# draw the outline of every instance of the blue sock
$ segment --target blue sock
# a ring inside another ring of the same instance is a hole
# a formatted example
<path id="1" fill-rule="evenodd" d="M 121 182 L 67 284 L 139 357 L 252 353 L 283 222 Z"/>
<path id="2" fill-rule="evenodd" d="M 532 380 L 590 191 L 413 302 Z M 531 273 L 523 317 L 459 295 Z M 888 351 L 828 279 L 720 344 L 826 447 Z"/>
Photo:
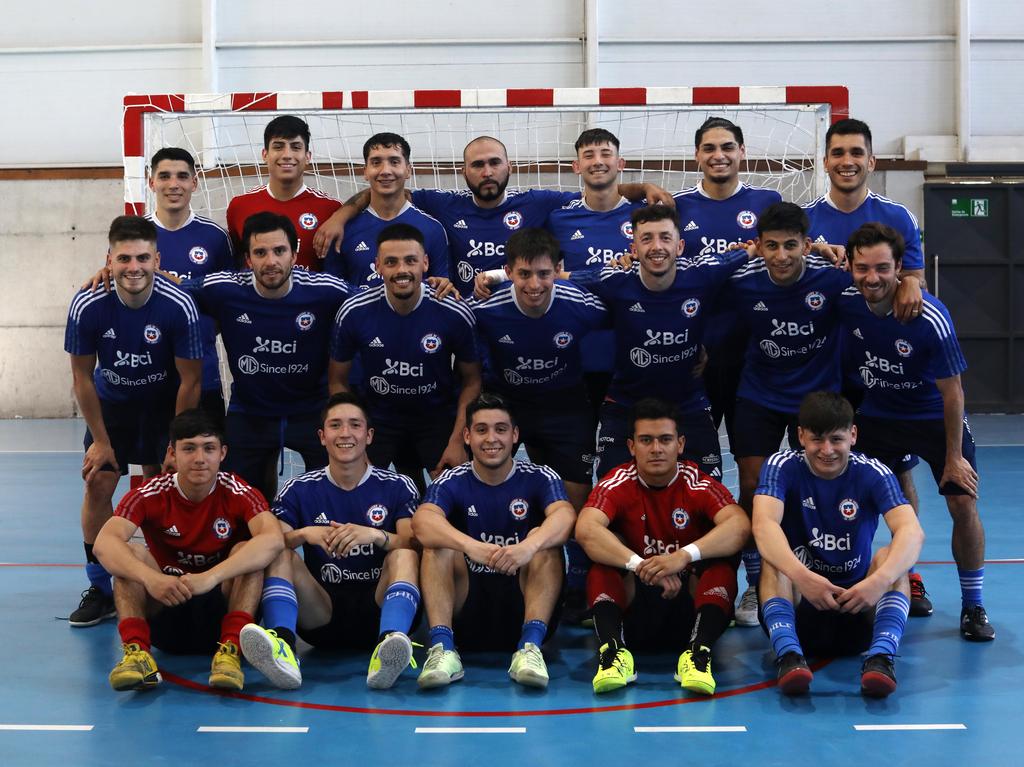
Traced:
<path id="1" fill-rule="evenodd" d="M 408 634 L 418 608 L 420 597 L 420 593 L 416 586 L 404 581 L 396 581 L 389 586 L 385 593 L 382 606 L 379 627 L 381 636 L 396 631 Z"/>
<path id="2" fill-rule="evenodd" d="M 98 589 L 108 597 L 112 597 L 112 587 L 111 576 L 99 562 L 87 562 L 86 567 L 86 574 L 90 584 Z"/>
<path id="3" fill-rule="evenodd" d="M 264 626 L 268 628 L 281 628 L 288 629 L 293 635 L 296 629 L 298 611 L 298 606 L 296 594 L 293 586 L 288 580 L 277 577 L 265 577 L 261 601 L 261 606 Z"/>
<path id="4" fill-rule="evenodd" d="M 910 605 L 908 597 L 898 591 L 889 591 L 882 595 L 876 606 L 872 638 L 872 642 L 867 652 L 868 656 L 879 654 L 895 655 L 898 649 L 905 628 Z"/>
<path id="5" fill-rule="evenodd" d="M 774 597 L 763 603 L 762 607 L 764 624 L 768 627 L 769 638 L 778 659 L 789 652 L 794 652 L 803 655 L 803 651 L 796 634 L 795 619 L 795 609 L 793 603 L 780 597 Z"/>
<path id="6" fill-rule="evenodd" d="M 748 586 L 758 587 L 761 567 L 761 557 L 757 548 L 750 550 L 743 550 L 742 555 L 742 559 L 746 572 L 746 578 Z"/>
<path id="7" fill-rule="evenodd" d="M 518 646 L 518 649 L 523 649 L 526 643 L 532 643 L 538 647 L 542 644 L 547 632 L 547 624 L 539 620 L 532 620 L 523 624 L 522 631 Z"/>
<path id="8" fill-rule="evenodd" d="M 958 567 L 957 569 L 960 582 L 962 601 L 962 608 L 968 608 L 982 604 L 982 593 L 984 574 L 984 567 L 974 570 L 965 569 Z"/>
<path id="9" fill-rule="evenodd" d="M 429 643 L 432 648 L 436 644 L 441 644 L 444 651 L 450 651 L 455 649 L 453 629 L 450 626 L 438 625 L 430 627 L 429 634 Z"/>

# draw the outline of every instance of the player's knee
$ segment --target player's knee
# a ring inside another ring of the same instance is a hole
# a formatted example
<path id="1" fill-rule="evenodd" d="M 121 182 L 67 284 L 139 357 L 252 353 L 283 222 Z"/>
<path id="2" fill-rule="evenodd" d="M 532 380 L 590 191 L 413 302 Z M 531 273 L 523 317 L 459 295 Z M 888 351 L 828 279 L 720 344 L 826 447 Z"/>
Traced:
<path id="1" fill-rule="evenodd" d="M 412 549 L 396 549 L 387 553 L 384 560 L 384 576 L 389 581 L 400 580 L 417 584 L 420 562 L 420 555 Z"/>
<path id="2" fill-rule="evenodd" d="M 978 509 L 976 501 L 972 496 L 966 495 L 947 495 L 946 498 L 947 507 L 952 518 L 956 522 L 968 521 L 978 517 Z"/>
<path id="3" fill-rule="evenodd" d="M 90 478 L 85 481 L 85 491 L 86 499 L 91 502 L 109 502 L 112 498 L 121 476 L 116 472 L 101 470 L 94 473 Z"/>

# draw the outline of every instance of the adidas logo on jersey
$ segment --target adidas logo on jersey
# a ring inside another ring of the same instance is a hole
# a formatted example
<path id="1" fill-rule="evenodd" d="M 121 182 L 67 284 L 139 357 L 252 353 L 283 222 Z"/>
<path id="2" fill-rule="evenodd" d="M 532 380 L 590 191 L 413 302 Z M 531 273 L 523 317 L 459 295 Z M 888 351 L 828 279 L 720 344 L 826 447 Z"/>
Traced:
<path id="1" fill-rule="evenodd" d="M 814 242 L 817 243 L 827 243 L 827 239 L 823 235 L 819 235 L 815 240 Z"/>
<path id="2" fill-rule="evenodd" d="M 252 324 L 250 319 L 247 314 L 248 313 L 243 313 L 236 318 L 236 321 L 243 324 Z"/>
<path id="3" fill-rule="evenodd" d="M 513 344 L 514 342 L 509 335 L 506 334 L 499 339 L 499 343 L 508 344 Z"/>
<path id="4" fill-rule="evenodd" d="M 115 332 L 113 328 L 109 328 L 103 335 L 102 338 L 116 339 L 117 337 Z"/>
<path id="5" fill-rule="evenodd" d="M 694 231 L 700 227 L 691 219 L 685 227 L 684 227 L 683 231 Z"/>
<path id="6" fill-rule="evenodd" d="M 165 530 L 164 529 L 164 534 L 169 536 L 176 537 L 181 537 L 181 535 L 176 526 L 177 525 L 173 525 Z"/>
<path id="7" fill-rule="evenodd" d="M 816 510 L 816 505 L 813 497 L 810 497 L 803 499 L 802 504 L 805 507 L 812 510 Z"/>
<path id="8" fill-rule="evenodd" d="M 629 309 L 630 312 L 641 313 L 646 313 L 640 302 L 636 302 L 636 303 L 632 305 Z"/>
<path id="9" fill-rule="evenodd" d="M 378 337 L 374 337 L 374 339 L 369 343 L 369 347 L 381 348 L 384 346 L 382 342 Z"/>
<path id="10" fill-rule="evenodd" d="M 763 301 L 758 301 L 753 308 L 754 311 L 768 311 L 767 307 Z"/>
<path id="11" fill-rule="evenodd" d="M 469 227 L 464 220 L 465 219 L 461 219 L 453 224 L 453 228 L 462 229 L 466 229 Z"/>
<path id="12" fill-rule="evenodd" d="M 328 525 L 329 521 L 325 513 L 321 512 L 313 521 L 313 524 L 322 525 Z"/>
<path id="13" fill-rule="evenodd" d="M 478 513 L 476 510 L 474 505 L 470 505 L 467 510 L 467 516 L 472 517 L 479 517 Z"/>
<path id="14" fill-rule="evenodd" d="M 577 229 L 571 237 L 570 239 L 573 240 L 579 240 L 584 238 L 584 237 L 583 233 L 579 230 Z"/>
<path id="15" fill-rule="evenodd" d="M 853 335 L 859 339 L 863 340 L 863 336 L 862 333 L 859 328 L 855 328 L 853 331 Z"/>
<path id="16" fill-rule="evenodd" d="M 366 241 L 361 241 L 355 248 L 355 252 L 364 252 L 369 250 L 369 248 L 365 242 Z"/>

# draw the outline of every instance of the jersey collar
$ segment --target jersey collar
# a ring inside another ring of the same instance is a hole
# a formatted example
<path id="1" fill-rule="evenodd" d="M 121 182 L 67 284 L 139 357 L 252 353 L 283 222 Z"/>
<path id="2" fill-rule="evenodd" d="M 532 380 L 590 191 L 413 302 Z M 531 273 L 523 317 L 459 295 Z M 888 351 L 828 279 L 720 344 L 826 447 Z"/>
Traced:
<path id="1" fill-rule="evenodd" d="M 667 485 L 660 487 L 652 487 L 645 482 L 640 473 L 637 467 L 637 481 L 646 488 L 656 490 L 662 490 L 672 486 L 679 476 L 679 463 L 677 459 L 675 467 L 675 472 L 672 478 Z"/>
<path id="2" fill-rule="evenodd" d="M 408 210 L 413 207 L 410 201 L 406 200 L 396 216 L 390 220 L 396 219 Z M 373 216 L 384 221 L 371 205 L 368 205 L 365 210 Z"/>
<path id="3" fill-rule="evenodd" d="M 584 195 L 581 195 L 580 200 L 583 208 L 591 212 L 603 213 L 612 211 L 597 211 L 590 207 L 587 203 Z M 629 201 L 624 197 L 620 196 L 619 200 L 611 210 L 617 210 L 625 205 L 629 205 Z"/>
<path id="4" fill-rule="evenodd" d="M 501 199 L 498 204 L 490 208 L 482 208 L 476 200 L 476 195 L 471 195 L 474 205 L 482 210 L 495 210 L 500 208 L 506 203 L 508 199 L 507 190 L 503 191 Z"/>
<path id="5" fill-rule="evenodd" d="M 704 188 L 703 179 L 701 179 L 697 184 L 696 188 L 698 193 L 702 196 L 710 200 L 719 201 L 719 200 L 708 195 Z M 741 181 L 739 181 L 734 191 L 725 199 L 729 199 L 737 195 L 745 188 L 745 184 Z"/>
<path id="6" fill-rule="evenodd" d="M 526 313 L 519 304 L 515 286 L 513 285 L 510 290 L 513 303 L 519 312 L 525 317 L 529 319 L 535 319 Z M 555 299 L 555 294 L 558 289 L 558 285 L 556 282 L 552 287 L 551 293 L 549 297 L 549 302 L 541 316 L 546 315 L 552 307 Z"/>
<path id="7" fill-rule="evenodd" d="M 832 189 L 830 188 L 828 192 L 824 196 L 825 204 L 842 213 L 847 213 L 839 208 L 832 198 L 831 193 Z M 871 190 L 867 189 L 864 198 L 855 210 L 859 209 L 868 199 L 871 194 Z"/>
<path id="8" fill-rule="evenodd" d="M 499 484 L 503 484 L 509 480 L 515 473 L 517 469 L 519 461 L 514 459 L 513 459 L 511 468 L 508 474 L 503 478 Z M 484 484 L 488 484 L 476 471 L 474 462 L 470 460 L 470 466 L 473 476 L 478 480 Z"/>
<path id="9" fill-rule="evenodd" d="M 269 197 L 276 200 L 280 202 L 289 202 L 289 201 L 297 198 L 303 194 L 309 189 L 304 183 L 297 191 L 292 197 L 286 200 L 281 200 L 275 197 L 271 190 L 269 182 L 266 187 L 266 191 Z"/>
<path id="10" fill-rule="evenodd" d="M 257 282 L 254 274 L 250 269 L 249 274 L 254 292 L 261 298 L 268 300 L 279 300 L 288 296 L 294 287 L 294 273 L 288 276 L 288 291 L 282 295 L 276 298 L 270 298 L 262 294 L 257 286 Z"/>
<path id="11" fill-rule="evenodd" d="M 151 215 L 150 219 L 158 228 L 167 231 L 177 231 L 185 228 L 195 220 L 195 212 L 190 210 L 189 216 L 181 226 L 174 230 L 170 229 L 161 222 L 155 210 Z"/>
<path id="12" fill-rule="evenodd" d="M 413 311 L 419 308 L 427 294 L 427 287 L 422 281 L 419 285 L 419 296 L 415 305 L 412 310 Z M 383 292 L 383 296 L 388 307 L 394 312 L 398 314 L 391 302 L 385 286 L 380 286 Z"/>
<path id="13" fill-rule="evenodd" d="M 373 471 L 374 466 L 367 461 L 367 467 L 365 472 L 355 486 L 357 488 L 364 484 L 370 477 Z M 329 482 L 340 490 L 347 491 L 345 487 L 344 489 L 334 478 L 330 470 L 330 466 L 328 464 L 324 469 Z"/>
<path id="14" fill-rule="evenodd" d="M 173 476 L 173 480 L 175 488 L 181 497 L 190 503 L 197 503 L 189 499 L 182 489 L 179 480 L 179 473 L 175 472 Z M 219 478 L 215 476 L 208 492 L 204 496 L 204 500 L 210 496 L 216 487 Z"/>

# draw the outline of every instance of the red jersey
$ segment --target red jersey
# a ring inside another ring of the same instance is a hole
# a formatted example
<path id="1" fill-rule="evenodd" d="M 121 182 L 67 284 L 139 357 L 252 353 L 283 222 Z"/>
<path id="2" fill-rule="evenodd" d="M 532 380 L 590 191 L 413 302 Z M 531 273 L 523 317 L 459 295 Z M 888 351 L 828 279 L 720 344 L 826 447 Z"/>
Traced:
<path id="1" fill-rule="evenodd" d="M 248 522 L 259 513 L 270 509 L 262 495 L 234 474 L 219 472 L 213 490 L 202 502 L 194 503 L 186 498 L 179 488 L 176 474 L 161 475 L 125 495 L 118 505 L 115 514 L 128 520 L 141 529 L 151 554 L 164 572 L 173 575 L 206 571 L 226 557 L 234 545 L 250 538 Z"/>
<path id="2" fill-rule="evenodd" d="M 288 217 L 295 227 L 298 237 L 297 264 L 313 271 L 321 271 L 321 261 L 315 257 L 312 246 L 313 239 L 319 226 L 341 207 L 342 203 L 317 190 L 303 186 L 294 197 L 286 201 L 281 201 L 271 196 L 268 186 L 264 185 L 231 199 L 227 210 L 226 218 L 229 231 L 238 253 L 242 253 L 241 238 L 245 220 L 250 216 L 260 212 L 268 211 Z"/>
<path id="3" fill-rule="evenodd" d="M 736 503 L 729 491 L 721 484 L 699 470 L 695 463 L 679 460 L 675 478 L 665 488 L 651 488 L 639 476 L 634 462 L 622 465 L 611 471 L 592 491 L 585 505 L 600 509 L 611 521 L 609 529 L 623 538 L 626 546 L 646 557 L 673 552 L 699 539 L 714 527 L 714 517 L 723 507 Z"/>

